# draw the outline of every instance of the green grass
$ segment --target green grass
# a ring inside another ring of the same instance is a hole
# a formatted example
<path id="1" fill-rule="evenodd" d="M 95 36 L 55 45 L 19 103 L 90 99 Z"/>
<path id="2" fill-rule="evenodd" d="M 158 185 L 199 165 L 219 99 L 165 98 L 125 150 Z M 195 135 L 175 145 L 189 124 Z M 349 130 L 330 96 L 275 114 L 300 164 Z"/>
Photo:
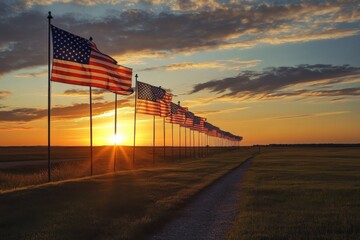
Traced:
<path id="1" fill-rule="evenodd" d="M 252 165 L 246 174 L 242 187 L 242 191 L 239 214 L 234 226 L 228 234 L 227 239 L 268 239 L 360 239 L 360 148 L 315 148 L 283 147 L 271 148 L 262 148 L 262 153 L 254 159 Z"/>
<path id="2" fill-rule="evenodd" d="M 171 216 L 172 210 L 182 205 L 196 193 L 230 170 L 239 165 L 254 151 L 250 148 L 243 148 L 235 150 L 205 158 L 190 161 L 161 164 L 152 167 L 126 171 L 80 180 L 55 183 L 38 186 L 19 191 L 7 192 L 0 194 L 0 239 L 141 239 L 158 227 Z"/>

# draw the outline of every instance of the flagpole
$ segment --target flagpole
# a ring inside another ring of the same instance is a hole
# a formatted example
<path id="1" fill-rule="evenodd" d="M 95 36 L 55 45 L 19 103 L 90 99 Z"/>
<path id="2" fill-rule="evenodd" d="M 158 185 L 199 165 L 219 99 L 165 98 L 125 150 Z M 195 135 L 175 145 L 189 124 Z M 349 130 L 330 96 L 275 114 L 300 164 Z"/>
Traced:
<path id="1" fill-rule="evenodd" d="M 114 173 L 116 170 L 117 153 L 117 95 L 115 92 L 115 115 L 114 132 Z"/>
<path id="2" fill-rule="evenodd" d="M 51 72 L 50 61 L 50 54 L 51 48 L 50 50 L 51 32 L 51 19 L 53 18 L 51 14 L 51 11 L 49 11 L 48 14 L 48 59 L 48 180 L 50 183 L 51 179 L 51 153 L 50 128 L 50 122 L 51 112 L 50 114 L 51 106 L 51 75 L 50 70 Z"/>
<path id="3" fill-rule="evenodd" d="M 172 160 L 174 160 L 174 130 L 173 121 L 172 124 Z"/>
<path id="4" fill-rule="evenodd" d="M 181 161 L 181 127 L 179 123 L 179 158 Z"/>
<path id="5" fill-rule="evenodd" d="M 94 175 L 93 174 L 93 130 L 92 125 L 93 127 L 92 116 L 92 86 L 89 86 L 89 96 L 90 114 L 90 176 Z M 91 41 L 94 39 L 91 37 L 88 39 Z"/>
<path id="6" fill-rule="evenodd" d="M 200 143 L 200 131 L 198 131 L 198 141 L 199 149 L 198 147 L 199 151 L 199 158 L 203 157 L 202 156 L 202 153 Z"/>
<path id="7" fill-rule="evenodd" d="M 163 151 L 163 159 L 165 163 L 166 157 L 166 146 L 165 131 L 165 117 L 163 117 L 163 138 L 164 142 Z"/>
<path id="8" fill-rule="evenodd" d="M 93 173 L 93 139 L 92 122 L 92 88 L 90 85 L 89 89 L 90 95 L 90 101 L 89 99 L 90 103 L 90 174 L 92 177 Z"/>
<path id="9" fill-rule="evenodd" d="M 190 158 L 192 158 L 192 143 L 191 145 L 192 141 L 192 133 L 191 135 L 192 131 L 191 133 L 191 128 L 189 128 L 189 132 L 190 136 L 189 143 L 190 150 L 189 151 L 190 154 L 189 155 Z"/>
<path id="10" fill-rule="evenodd" d="M 181 126 L 179 123 L 179 159 L 181 159 Z M 178 101 L 178 106 L 180 106 L 180 101 Z"/>
<path id="11" fill-rule="evenodd" d="M 132 167 L 133 169 L 135 164 L 136 144 L 136 118 L 137 104 L 138 88 L 138 76 L 136 73 L 135 78 L 135 92 L 134 103 L 135 107 L 134 114 L 134 129 L 133 146 L 133 156 L 132 163 Z"/>
<path id="12" fill-rule="evenodd" d="M 155 162 L 155 114 L 153 117 L 153 165 Z"/>
<path id="13" fill-rule="evenodd" d="M 187 145 L 186 144 L 187 140 L 186 131 L 186 127 L 184 127 L 184 139 L 185 141 L 184 146 L 185 152 L 184 156 L 185 154 L 185 160 L 187 157 Z"/>

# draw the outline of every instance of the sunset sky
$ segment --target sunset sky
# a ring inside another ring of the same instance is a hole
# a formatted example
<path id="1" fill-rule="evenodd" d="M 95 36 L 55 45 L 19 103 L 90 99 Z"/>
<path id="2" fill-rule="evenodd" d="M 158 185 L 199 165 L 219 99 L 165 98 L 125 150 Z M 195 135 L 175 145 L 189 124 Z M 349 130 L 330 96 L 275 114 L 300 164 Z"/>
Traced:
<path id="1" fill-rule="evenodd" d="M 173 103 L 179 101 L 191 111 L 224 130 L 244 137 L 242 145 L 281 143 L 360 143 L 360 5 L 358 1 L 343 0 L 325 1 L 315 1 L 199 0 L 78 0 L 5 0 L 0 3 L 0 145 L 47 145 L 47 12 L 52 11 L 54 25 L 84 38 L 92 37 L 100 50 L 116 59 L 119 64 L 132 68 L 141 81 L 169 90 L 174 94 Z M 52 145 L 89 145 L 89 88 L 52 82 Z M 111 144 L 114 128 L 114 94 L 94 87 L 93 92 L 94 130 L 94 145 Z M 118 132 L 122 139 L 121 144 L 131 145 L 133 136 L 134 98 L 118 95 Z M 152 138 L 152 116 L 138 114 L 138 145 L 150 145 Z M 162 144 L 162 120 L 159 116 L 156 123 L 158 137 L 157 144 Z M 171 125 L 167 123 L 165 132 L 170 133 Z"/>

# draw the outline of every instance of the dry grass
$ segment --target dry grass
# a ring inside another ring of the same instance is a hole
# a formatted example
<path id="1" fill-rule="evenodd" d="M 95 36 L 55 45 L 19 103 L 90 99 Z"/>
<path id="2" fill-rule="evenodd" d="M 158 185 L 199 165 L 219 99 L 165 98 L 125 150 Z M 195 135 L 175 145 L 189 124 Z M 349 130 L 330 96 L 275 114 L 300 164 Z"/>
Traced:
<path id="1" fill-rule="evenodd" d="M 0 162 L 14 162 L 21 161 L 24 163 L 20 166 L 8 167 L 0 167 L 0 190 L 14 189 L 26 186 L 46 183 L 48 179 L 47 164 L 47 147 L 0 147 Z M 69 179 L 82 177 L 90 175 L 90 149 L 87 147 L 52 147 L 52 162 L 51 173 L 53 181 L 59 181 Z M 152 147 L 137 147 L 136 152 L 136 162 L 135 169 L 165 165 L 172 162 L 182 162 L 191 161 L 197 157 L 206 153 L 216 154 L 230 149 L 212 148 L 208 149 L 192 149 L 192 159 L 187 148 L 187 159 L 184 158 L 185 150 L 181 149 L 181 155 L 179 155 L 179 148 L 166 147 L 165 161 L 163 157 L 163 148 L 159 147 L 155 149 L 155 165 L 153 162 L 152 151 Z M 103 146 L 101 147 L 94 147 L 93 174 L 96 175 L 114 172 L 114 150 L 113 146 Z M 115 166 L 117 170 L 128 170 L 132 168 L 132 147 L 118 147 L 116 156 L 117 157 Z M 33 165 L 30 161 L 38 161 L 39 163 Z"/>
<path id="2" fill-rule="evenodd" d="M 240 206 L 240 212 L 237 220 L 227 239 L 309 239 L 360 239 L 360 148 L 288 148 L 279 148 L 264 148 L 261 154 L 254 159 L 252 166 L 247 173 L 242 188 L 242 196 Z"/>
<path id="3" fill-rule="evenodd" d="M 243 148 L 235 150 L 205 158 L 167 163 L 157 164 L 156 166 L 126 171 L 75 181 L 60 182 L 56 184 L 51 184 L 25 190 L 0 194 L 0 239 L 142 239 L 159 226 L 171 215 L 171 211 L 185 202 L 196 193 L 230 170 L 242 163 L 254 150 L 250 148 Z"/>

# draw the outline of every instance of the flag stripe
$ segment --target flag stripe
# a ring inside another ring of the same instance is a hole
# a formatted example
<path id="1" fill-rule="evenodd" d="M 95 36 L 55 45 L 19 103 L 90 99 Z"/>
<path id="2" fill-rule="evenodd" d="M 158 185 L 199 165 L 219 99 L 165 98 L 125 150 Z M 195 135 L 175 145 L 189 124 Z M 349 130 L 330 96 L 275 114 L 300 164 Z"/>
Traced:
<path id="1" fill-rule="evenodd" d="M 131 87 L 132 75 L 132 69 L 117 64 L 116 60 L 105 54 L 101 53 L 93 42 L 58 28 L 52 25 L 53 49 L 53 63 L 51 80 L 53 81 L 71 84 L 98 87 L 116 91 L 117 94 L 130 95 L 133 91 Z"/>
<path id="2" fill-rule="evenodd" d="M 131 74 L 122 74 L 122 73 L 118 71 L 104 70 L 103 68 L 85 64 L 76 63 L 62 60 L 54 59 L 53 64 L 53 66 L 57 68 L 58 69 L 63 68 L 67 69 L 68 68 L 74 71 L 84 72 L 92 72 L 102 74 L 105 76 L 110 75 L 116 77 L 122 76 L 120 77 L 124 78 L 119 80 L 120 82 L 131 81 Z"/>

